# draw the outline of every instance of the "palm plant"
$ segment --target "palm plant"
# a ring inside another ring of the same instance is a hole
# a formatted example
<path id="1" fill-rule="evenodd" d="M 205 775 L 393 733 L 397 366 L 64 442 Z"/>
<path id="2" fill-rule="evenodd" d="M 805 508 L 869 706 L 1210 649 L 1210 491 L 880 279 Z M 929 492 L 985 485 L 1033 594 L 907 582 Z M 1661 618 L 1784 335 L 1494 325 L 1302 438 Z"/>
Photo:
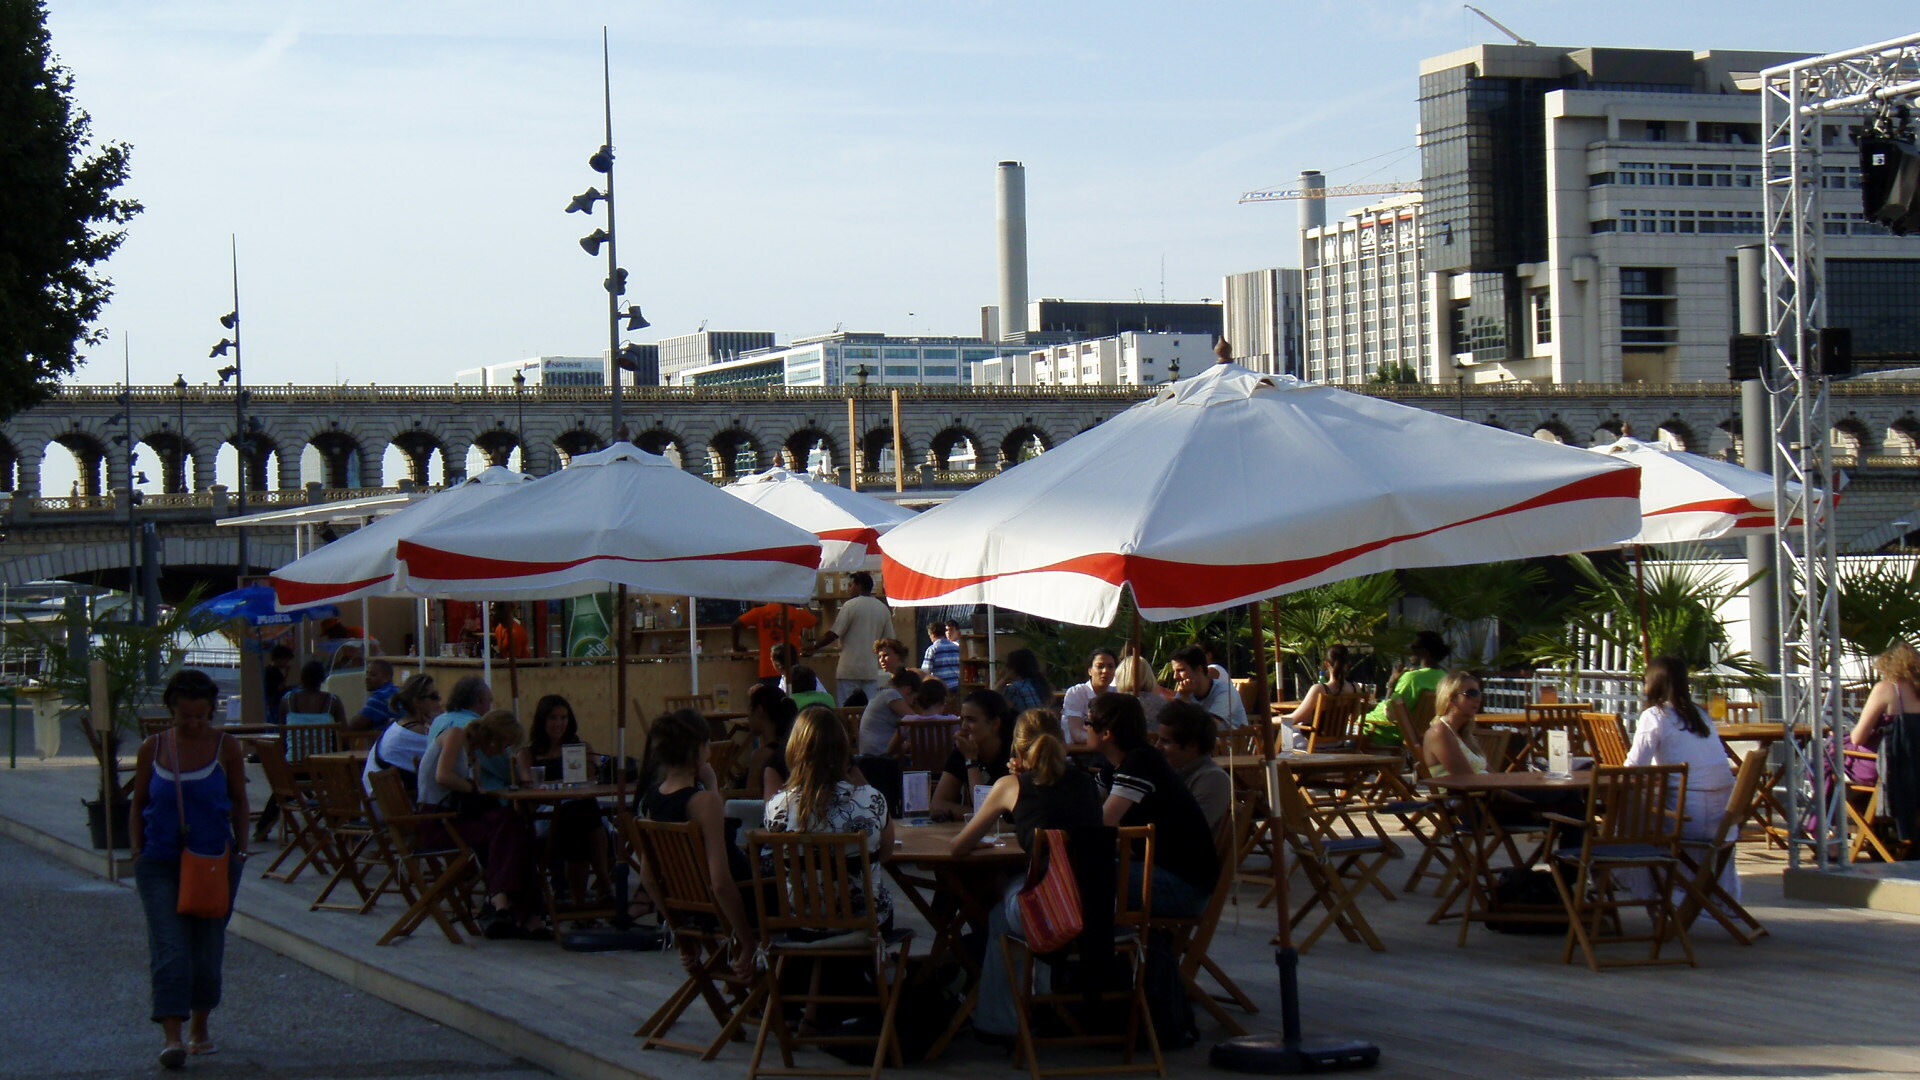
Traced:
<path id="1" fill-rule="evenodd" d="M 1728 682 L 1759 687 L 1766 683 L 1765 667 L 1744 650 L 1729 650 L 1730 639 L 1720 613 L 1732 599 L 1745 593 L 1762 575 L 1755 575 L 1732 585 L 1722 584 L 1710 568 L 1684 550 L 1672 559 L 1647 562 L 1643 578 L 1622 566 L 1603 568 L 1583 553 L 1567 556 L 1581 581 L 1562 632 L 1535 632 L 1522 645 L 1534 661 L 1572 668 L 1580 663 L 1582 640 L 1612 646 L 1628 657 L 1631 670 L 1643 669 L 1646 657 L 1642 652 L 1643 610 L 1646 647 L 1654 656 L 1677 656 L 1698 673 L 1714 668 L 1737 673 Z"/>
<path id="2" fill-rule="evenodd" d="M 1270 624 L 1266 629 L 1267 640 L 1275 655 L 1291 657 L 1309 681 L 1316 677 L 1319 662 L 1330 645 L 1343 644 L 1372 652 L 1399 653 L 1411 638 L 1410 629 L 1388 625 L 1389 608 L 1403 594 L 1394 573 L 1384 572 L 1337 581 L 1284 595 L 1270 602 Z"/>
<path id="3" fill-rule="evenodd" d="M 1898 641 L 1920 641 L 1920 561 L 1903 569 L 1898 563 L 1876 559 L 1869 562 L 1845 564 L 1841 571 L 1838 596 L 1840 634 L 1848 651 L 1864 661 L 1876 656 Z"/>
<path id="4" fill-rule="evenodd" d="M 83 655 L 75 656 L 65 647 L 66 623 L 30 624 L 25 629 L 44 650 L 45 659 L 40 676 L 42 684 L 72 702 L 89 701 L 91 693 L 91 662 L 96 659 L 105 661 L 105 688 L 109 716 L 93 718 L 104 736 L 111 738 L 120 733 L 138 735 L 137 707 L 152 700 L 168 673 L 159 659 L 169 655 L 179 634 L 207 628 L 191 613 L 204 589 L 196 586 L 181 604 L 158 615 L 149 625 L 130 623 L 103 613 L 93 615 L 85 626 L 89 647 Z"/>
<path id="5" fill-rule="evenodd" d="M 1501 642 L 1516 642 L 1497 646 L 1491 655 L 1463 657 L 1461 662 L 1504 669 L 1529 658 L 1527 650 L 1517 643 L 1555 630 L 1564 625 L 1565 599 L 1550 596 L 1548 574 L 1539 564 L 1522 561 L 1502 562 L 1409 570 L 1404 575 L 1407 593 L 1426 599 L 1440 614 L 1435 626 L 1426 627 L 1447 636 L 1457 629 L 1490 623 L 1499 625 Z"/>

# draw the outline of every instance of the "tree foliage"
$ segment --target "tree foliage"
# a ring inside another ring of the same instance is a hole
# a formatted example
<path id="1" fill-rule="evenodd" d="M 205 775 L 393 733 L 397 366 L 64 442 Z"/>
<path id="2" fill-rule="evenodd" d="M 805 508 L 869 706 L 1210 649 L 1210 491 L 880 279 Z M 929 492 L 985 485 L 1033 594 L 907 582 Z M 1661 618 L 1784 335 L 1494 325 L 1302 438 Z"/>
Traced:
<path id="1" fill-rule="evenodd" d="M 1896 562 L 1875 560 L 1867 563 L 1845 565 L 1841 572 L 1838 601 L 1840 633 L 1847 648 L 1863 660 L 1875 657 L 1897 641 L 1920 642 L 1920 564 L 1905 568 Z"/>
<path id="2" fill-rule="evenodd" d="M 72 103 L 73 78 L 52 53 L 43 0 L 0 0 L 0 419 L 43 401 L 60 378 L 77 367 L 79 347 L 98 343 L 105 333 L 94 324 L 112 294 L 112 283 L 98 269 L 126 239 L 124 226 L 142 208 L 137 201 L 113 195 L 128 176 L 129 146 L 116 142 L 92 146 L 90 116 Z"/>
<path id="3" fill-rule="evenodd" d="M 1729 675 L 1729 682 L 1760 685 L 1765 667 L 1747 652 L 1730 649 L 1731 640 L 1723 622 L 1722 610 L 1764 575 L 1726 585 L 1688 549 L 1682 549 L 1671 559 L 1649 560 L 1644 566 L 1644 584 L 1632 569 L 1621 566 L 1602 569 L 1583 553 L 1567 557 L 1582 581 L 1568 615 L 1565 633 L 1538 633 L 1527 643 L 1536 661 L 1566 666 L 1578 662 L 1578 636 L 1612 645 L 1631 657 L 1630 666 L 1635 671 L 1644 669 L 1640 634 L 1644 609 L 1647 640 L 1652 656 L 1679 656 L 1696 674 L 1715 668 Z"/>

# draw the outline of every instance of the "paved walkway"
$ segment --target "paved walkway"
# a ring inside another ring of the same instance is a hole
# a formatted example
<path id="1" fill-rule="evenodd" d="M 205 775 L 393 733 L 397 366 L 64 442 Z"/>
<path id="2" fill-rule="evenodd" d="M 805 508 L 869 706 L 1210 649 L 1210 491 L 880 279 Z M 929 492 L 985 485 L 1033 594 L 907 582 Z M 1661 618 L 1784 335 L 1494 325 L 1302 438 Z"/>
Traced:
<path id="1" fill-rule="evenodd" d="M 1700 968 L 1629 969 L 1599 974 L 1558 963 L 1559 938 L 1507 936 L 1475 929 L 1466 948 L 1455 947 L 1453 931 L 1424 924 L 1435 900 L 1425 892 L 1390 902 L 1372 893 L 1361 902 L 1388 949 L 1377 954 L 1330 936 L 1302 959 L 1302 996 L 1308 1033 L 1361 1034 L 1382 1046 L 1381 1077 L 1658 1077 L 1913 1076 L 1920 1058 L 1920 1027 L 1900 1019 L 1915 988 L 1913 957 L 1920 954 L 1920 917 L 1814 905 L 1780 898 L 1780 857 L 1753 847 L 1741 856 L 1749 906 L 1774 932 L 1754 948 L 1742 948 L 1704 924 L 1698 935 Z M 533 942 L 482 942 L 457 948 L 429 932 L 385 949 L 371 944 L 397 912 L 387 900 L 370 917 L 306 910 L 318 882 L 304 877 L 292 886 L 249 880 L 241 893 L 237 933 L 353 985 L 565 1076 L 691 1080 L 742 1070 L 750 1047 L 738 1044 L 709 1066 L 677 1053 L 639 1052 L 631 1030 L 679 981 L 675 959 L 661 954 L 578 955 Z M 69 766 L 0 771 L 0 830 L 105 867 L 88 852 L 78 800 L 91 773 Z M 1263 1010 L 1247 1026 L 1262 1031 L 1277 1022 L 1277 990 L 1270 945 L 1273 913 L 1254 909 L 1251 889 L 1226 914 L 1213 953 Z M 918 1072 L 942 1076 L 997 1074 L 1006 1066 L 998 1052 L 963 1039 L 945 1059 Z M 1205 1068 L 1205 1044 L 1218 1036 L 1203 1017 L 1203 1045 L 1169 1055 L 1171 1076 Z"/>

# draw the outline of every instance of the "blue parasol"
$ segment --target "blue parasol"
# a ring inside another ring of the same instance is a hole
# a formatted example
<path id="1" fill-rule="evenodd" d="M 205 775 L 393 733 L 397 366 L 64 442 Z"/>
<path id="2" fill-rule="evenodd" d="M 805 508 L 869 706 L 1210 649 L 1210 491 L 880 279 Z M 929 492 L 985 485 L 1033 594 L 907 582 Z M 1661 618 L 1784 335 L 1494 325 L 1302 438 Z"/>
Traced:
<path id="1" fill-rule="evenodd" d="M 253 627 L 290 624 L 305 620 L 337 617 L 339 613 L 335 605 L 317 605 L 284 612 L 276 611 L 274 592 L 270 586 L 262 584 L 242 587 L 204 601 L 191 610 L 195 621 L 220 622 L 238 619 Z"/>

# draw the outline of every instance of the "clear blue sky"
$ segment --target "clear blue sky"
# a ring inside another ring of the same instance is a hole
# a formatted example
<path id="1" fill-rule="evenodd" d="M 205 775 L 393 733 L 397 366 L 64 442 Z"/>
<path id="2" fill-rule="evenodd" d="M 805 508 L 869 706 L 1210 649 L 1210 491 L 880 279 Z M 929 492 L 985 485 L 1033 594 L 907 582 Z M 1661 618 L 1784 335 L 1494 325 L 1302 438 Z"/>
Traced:
<path id="1" fill-rule="evenodd" d="M 130 192 L 148 205 L 110 269 L 119 291 L 103 322 L 115 333 L 81 372 L 83 382 L 118 382 L 123 334 L 129 334 L 135 382 L 210 381 L 228 289 L 228 234 L 238 234 L 250 382 L 445 383 L 455 369 L 540 354 L 596 354 L 605 344 L 603 265 L 574 246 L 594 223 L 561 212 L 569 197 L 599 179 L 584 163 L 601 138 L 599 27 L 611 26 L 622 248 L 632 291 L 655 325 L 641 340 L 710 327 L 773 330 L 783 338 L 833 329 L 970 334 L 994 292 L 993 163 L 1009 157 L 1028 164 L 1032 294 L 1102 299 L 1161 295 L 1171 298 L 1218 297 L 1223 273 L 1290 263 L 1291 204 L 1236 206 L 1236 195 L 1321 167 L 1335 183 L 1417 177 L 1415 90 L 1420 59 L 1501 36 L 1453 2 L 1372 0 L 1187 3 L 910 2 L 282 3 L 66 0 L 54 6 L 50 29 L 99 136 L 134 143 Z M 1839 50 L 1920 30 L 1912 3 L 1493 1 L 1489 11 L 1543 44 Z"/>

